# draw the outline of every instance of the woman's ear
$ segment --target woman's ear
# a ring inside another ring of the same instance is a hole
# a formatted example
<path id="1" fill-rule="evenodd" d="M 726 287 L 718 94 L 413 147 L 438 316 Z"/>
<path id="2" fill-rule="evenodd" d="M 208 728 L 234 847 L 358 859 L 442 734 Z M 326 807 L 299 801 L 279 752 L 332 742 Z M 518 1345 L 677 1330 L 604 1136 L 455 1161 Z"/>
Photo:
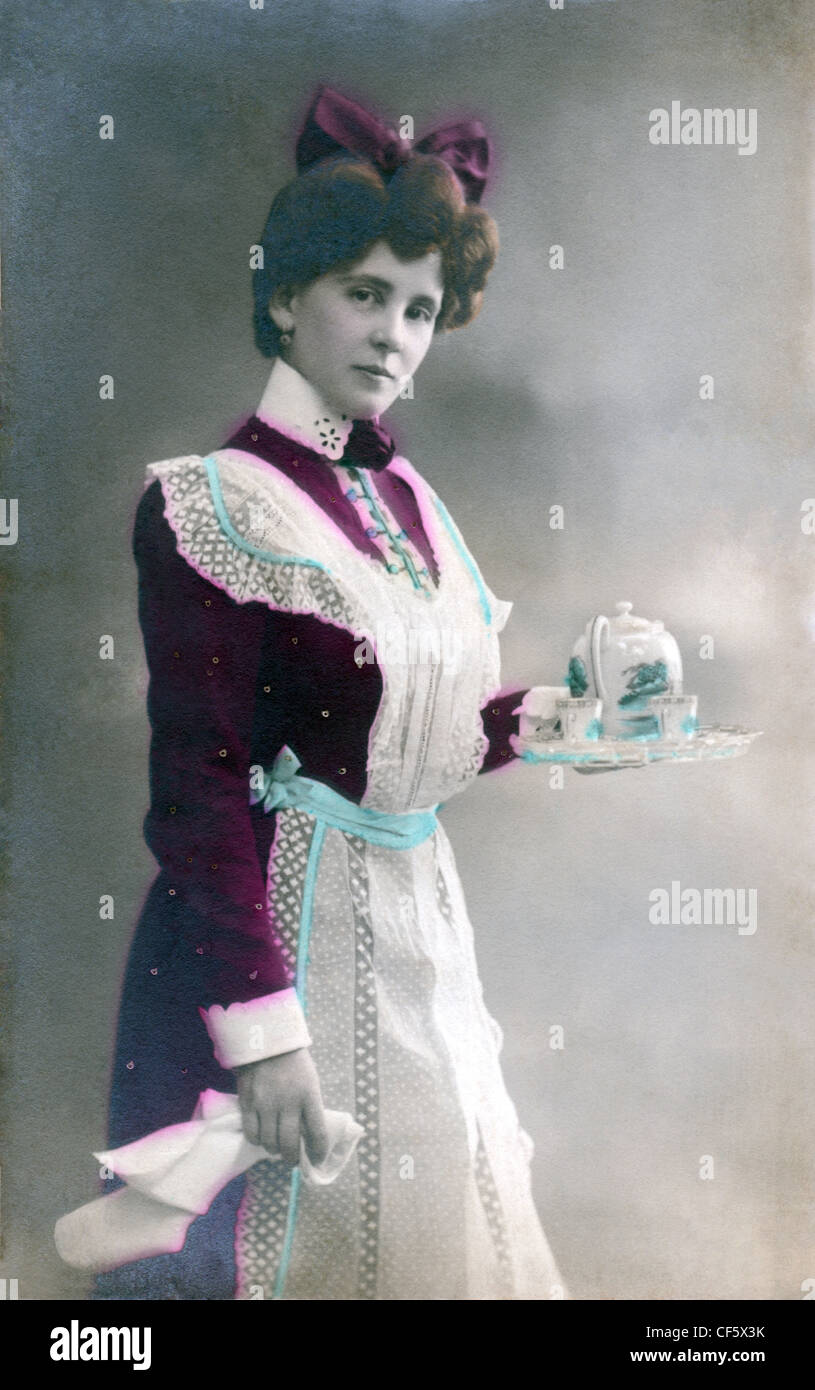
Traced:
<path id="1" fill-rule="evenodd" d="M 268 305 L 268 312 L 274 323 L 281 332 L 291 331 L 294 326 L 294 316 L 292 309 L 293 292 L 289 286 L 278 286 L 270 298 Z"/>

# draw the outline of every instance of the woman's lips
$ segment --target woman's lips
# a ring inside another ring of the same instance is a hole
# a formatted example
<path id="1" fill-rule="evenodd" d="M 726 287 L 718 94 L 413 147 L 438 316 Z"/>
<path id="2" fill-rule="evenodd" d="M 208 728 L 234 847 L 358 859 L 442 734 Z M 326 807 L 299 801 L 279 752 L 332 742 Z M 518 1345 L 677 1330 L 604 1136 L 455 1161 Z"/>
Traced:
<path id="1" fill-rule="evenodd" d="M 370 382 L 390 382 L 395 379 L 391 376 L 383 373 L 370 370 L 364 367 L 356 366 L 354 369 L 358 371 Z"/>

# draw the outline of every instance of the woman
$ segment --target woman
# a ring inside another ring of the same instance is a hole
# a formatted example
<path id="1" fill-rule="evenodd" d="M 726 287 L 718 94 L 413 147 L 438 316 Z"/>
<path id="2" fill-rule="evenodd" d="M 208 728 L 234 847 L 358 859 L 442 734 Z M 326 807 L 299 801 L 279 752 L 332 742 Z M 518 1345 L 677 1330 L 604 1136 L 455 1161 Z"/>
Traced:
<path id="1" fill-rule="evenodd" d="M 529 1173 L 532 1145 L 505 1090 L 499 1062 L 501 1031 L 484 1006 L 467 912 L 449 841 L 435 812 L 479 774 L 507 764 L 519 691 L 499 696 L 498 634 L 512 606 L 493 597 L 437 493 L 396 450 L 377 421 L 421 365 L 436 332 L 466 325 L 476 314 L 497 249 L 496 227 L 479 203 L 490 150 L 481 126 L 449 127 L 410 147 L 353 103 L 321 87 L 297 143 L 298 176 L 274 198 L 254 276 L 256 339 L 273 364 L 259 408 L 218 451 L 151 464 L 134 531 L 142 625 L 150 670 L 151 796 L 144 834 L 160 865 L 134 936 L 124 985 L 112 1086 L 110 1144 L 119 1145 L 189 1116 L 202 1089 L 237 1090 L 246 1137 L 282 1157 L 261 1162 L 222 1191 L 206 1215 L 194 1222 L 182 1252 L 139 1262 L 98 1280 L 96 1297 L 354 1299 L 537 1299 L 563 1296 L 562 1284 L 532 1202 Z M 327 1154 L 324 1106 L 351 1112 L 365 1131 L 350 1163 L 331 1186 L 308 1188 L 298 1182 L 301 1138 L 314 1164 Z"/>

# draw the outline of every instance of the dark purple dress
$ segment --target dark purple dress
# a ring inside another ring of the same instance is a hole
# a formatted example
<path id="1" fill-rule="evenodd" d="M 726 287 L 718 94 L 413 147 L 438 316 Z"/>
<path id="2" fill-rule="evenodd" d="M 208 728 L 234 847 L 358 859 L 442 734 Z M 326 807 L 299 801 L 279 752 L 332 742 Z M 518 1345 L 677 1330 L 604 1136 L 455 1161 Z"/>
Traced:
<path id="1" fill-rule="evenodd" d="M 356 664 L 354 634 L 313 617 L 276 611 L 260 602 L 239 603 L 198 574 L 177 552 L 175 535 L 165 516 L 161 485 L 157 479 L 147 486 L 136 511 L 133 546 L 139 577 L 139 615 L 150 674 L 148 709 L 151 724 L 150 803 L 144 822 L 145 839 L 160 866 L 135 928 L 123 984 L 111 1081 L 108 1146 L 117 1147 L 164 1126 L 189 1119 L 201 1090 L 236 1091 L 235 1073 L 219 1065 L 198 1008 L 259 998 L 293 984 L 267 913 L 257 910 L 266 898 L 267 870 L 276 817 L 248 799 L 249 768 L 288 744 L 301 760 L 301 771 L 359 804 L 365 790 L 368 738 L 382 692 L 382 674 L 375 662 Z M 183 1252 L 133 1263 L 96 1280 L 95 1298 L 230 1299 L 235 1296 L 234 1225 L 244 1181 L 241 1176 L 221 1192 L 207 1215 L 193 1222 Z M 379 555 L 354 508 L 338 487 L 330 461 L 252 416 L 224 445 L 251 452 L 285 472 L 339 523 L 350 544 Z M 400 525 L 408 531 L 435 582 L 439 573 L 412 490 L 386 468 L 376 473 L 376 485 Z M 508 737 L 518 729 L 514 709 L 523 692 L 516 689 L 492 698 L 481 714 L 489 745 L 480 771 L 496 770 L 514 759 Z M 211 752 L 223 746 L 229 755 L 220 761 Z"/>

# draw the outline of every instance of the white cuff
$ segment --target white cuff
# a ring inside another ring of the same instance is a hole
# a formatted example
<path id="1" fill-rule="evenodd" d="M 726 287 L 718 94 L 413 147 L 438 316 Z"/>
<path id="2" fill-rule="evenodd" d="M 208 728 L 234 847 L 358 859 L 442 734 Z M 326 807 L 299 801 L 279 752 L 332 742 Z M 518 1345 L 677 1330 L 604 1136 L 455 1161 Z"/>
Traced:
<path id="1" fill-rule="evenodd" d="M 513 709 L 512 713 L 522 713 L 534 719 L 539 718 L 547 719 L 556 717 L 555 701 L 559 698 L 569 698 L 570 692 L 569 686 L 564 684 L 557 686 L 533 686 L 526 691 L 520 704 Z"/>
<path id="2" fill-rule="evenodd" d="M 233 1003 L 225 1010 L 220 1004 L 199 1010 L 213 1044 L 216 1060 L 225 1068 L 236 1067 L 311 1045 L 312 1040 L 308 1032 L 304 1013 L 295 989 L 291 987 L 250 1001 Z"/>

